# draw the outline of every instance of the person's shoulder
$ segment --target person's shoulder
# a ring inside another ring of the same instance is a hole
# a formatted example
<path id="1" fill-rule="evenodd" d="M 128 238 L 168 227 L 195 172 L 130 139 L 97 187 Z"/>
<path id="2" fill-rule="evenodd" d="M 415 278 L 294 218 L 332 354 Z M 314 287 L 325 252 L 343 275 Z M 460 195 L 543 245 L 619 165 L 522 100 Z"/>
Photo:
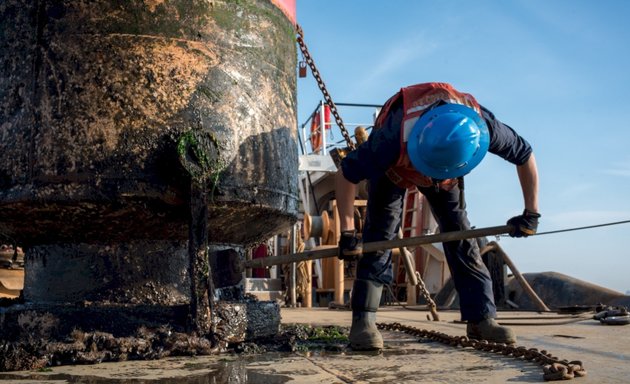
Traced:
<path id="1" fill-rule="evenodd" d="M 496 118 L 492 111 L 491 111 L 482 105 L 480 105 L 480 108 L 482 113 L 482 117 L 487 118 L 494 120 L 496 119 Z"/>

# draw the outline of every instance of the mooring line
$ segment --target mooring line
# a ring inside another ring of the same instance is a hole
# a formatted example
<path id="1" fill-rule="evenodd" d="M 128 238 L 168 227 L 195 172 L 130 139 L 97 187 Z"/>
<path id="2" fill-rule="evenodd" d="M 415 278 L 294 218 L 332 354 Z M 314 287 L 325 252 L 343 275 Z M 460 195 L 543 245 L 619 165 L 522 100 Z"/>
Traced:
<path id="1" fill-rule="evenodd" d="M 550 231 L 542 232 L 538 232 L 535 234 L 529 236 L 538 236 L 552 234 L 567 232 L 596 228 L 610 226 L 630 223 L 630 220 L 624 220 L 622 221 L 612 222 L 592 225 L 588 226 L 570 228 Z M 497 235 L 503 237 L 507 237 L 510 235 Z"/>

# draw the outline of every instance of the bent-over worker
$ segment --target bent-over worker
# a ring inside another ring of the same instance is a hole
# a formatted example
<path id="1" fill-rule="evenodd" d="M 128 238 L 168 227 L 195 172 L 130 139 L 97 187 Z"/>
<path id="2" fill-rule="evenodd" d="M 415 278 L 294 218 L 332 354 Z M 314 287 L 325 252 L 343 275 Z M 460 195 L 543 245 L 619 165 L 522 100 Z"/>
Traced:
<path id="1" fill-rule="evenodd" d="M 403 199 L 406 189 L 416 187 L 427 199 L 441 232 L 470 230 L 463 193 L 463 177 L 476 167 L 489 151 L 515 165 L 524 198 L 524 212 L 508 221 L 512 228 L 511 237 L 522 237 L 535 234 L 538 226 L 538 176 L 535 159 L 530 144 L 476 101 L 472 95 L 460 92 L 447 83 L 424 83 L 403 88 L 386 102 L 375 122 L 374 128 L 367 141 L 348 154 L 341 162 L 341 168 L 336 177 L 336 194 L 342 233 L 339 244 L 340 258 L 352 258 L 362 254 L 361 243 L 395 239 L 401 220 Z M 517 337 L 510 328 L 498 325 L 490 275 L 480 256 L 479 248 L 474 238 L 460 241 L 450 241 L 443 244 L 447 262 L 459 297 L 461 317 L 467 324 L 467 337 L 503 343 L 514 343 Z M 351 298 L 352 320 L 350 343 L 354 350 L 382 349 L 383 345 L 382 337 L 375 324 L 383 284 L 390 284 L 393 278 L 391 250 L 363 254 L 359 260 Z M 368 183 L 367 213 L 362 238 L 356 233 L 354 225 L 354 202 L 357 183 L 366 179 Z"/>

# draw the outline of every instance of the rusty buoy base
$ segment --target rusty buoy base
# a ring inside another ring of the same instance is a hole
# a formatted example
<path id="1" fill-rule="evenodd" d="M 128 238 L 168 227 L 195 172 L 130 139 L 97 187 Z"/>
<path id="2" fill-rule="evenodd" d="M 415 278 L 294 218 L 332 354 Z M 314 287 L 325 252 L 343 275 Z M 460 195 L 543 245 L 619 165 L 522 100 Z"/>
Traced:
<path id="1" fill-rule="evenodd" d="M 134 359 L 153 359 L 167 356 L 211 354 L 227 350 L 240 343 L 274 337 L 280 330 L 280 305 L 274 301 L 259 301 L 244 294 L 238 262 L 245 253 L 239 246 L 211 245 L 209 251 L 214 288 L 208 332 L 200 334 L 191 324 L 190 289 L 188 246 L 187 241 L 158 241 L 138 240 L 105 246 L 93 244 L 59 244 L 35 246 L 26 250 L 25 286 L 21 300 L 0 302 L 0 371 L 34 369 L 52 365 L 88 363 Z"/>
<path id="2" fill-rule="evenodd" d="M 108 303 L 170 305 L 186 303 L 189 297 L 187 241 L 160 241 L 138 240 L 111 244 L 55 244 L 34 246 L 26 250 L 24 295 L 26 302 L 45 303 L 106 302 Z"/>
<path id="3" fill-rule="evenodd" d="M 0 309 L 0 371 L 32 370 L 49 366 L 71 364 L 85 364 L 115 361 L 153 359 L 174 356 L 206 355 L 223 352 L 240 343 L 270 338 L 278 334 L 280 327 L 280 308 L 277 302 L 247 300 L 239 302 L 214 302 L 212 321 L 213 334 L 199 335 L 187 329 L 189 310 L 188 305 L 177 305 L 171 306 L 92 303 L 60 304 L 18 304 Z"/>

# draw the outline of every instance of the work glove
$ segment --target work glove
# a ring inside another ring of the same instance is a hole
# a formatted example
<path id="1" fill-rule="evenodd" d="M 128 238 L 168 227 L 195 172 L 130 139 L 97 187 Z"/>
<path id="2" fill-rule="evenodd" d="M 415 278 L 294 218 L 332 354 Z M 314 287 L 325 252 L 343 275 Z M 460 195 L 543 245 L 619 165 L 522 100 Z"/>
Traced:
<path id="1" fill-rule="evenodd" d="M 507 224 L 513 227 L 511 228 L 509 235 L 512 237 L 525 237 L 530 236 L 536 234 L 538 225 L 538 219 L 542 216 L 538 213 L 534 212 L 525 209 L 522 215 L 516 216 L 508 220 Z"/>
<path id="2" fill-rule="evenodd" d="M 362 244 L 361 235 L 356 233 L 356 230 L 349 231 L 342 231 L 338 245 L 339 248 L 338 253 L 338 258 L 342 260 L 349 261 L 356 260 L 362 253 Z"/>

